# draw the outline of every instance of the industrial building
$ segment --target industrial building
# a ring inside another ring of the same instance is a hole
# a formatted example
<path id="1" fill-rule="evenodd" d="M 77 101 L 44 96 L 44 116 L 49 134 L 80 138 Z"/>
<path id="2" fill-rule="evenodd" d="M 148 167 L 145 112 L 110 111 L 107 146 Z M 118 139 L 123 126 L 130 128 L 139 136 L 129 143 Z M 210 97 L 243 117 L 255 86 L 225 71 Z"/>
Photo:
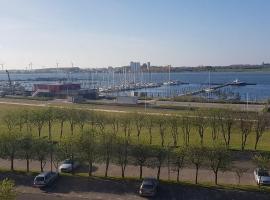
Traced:
<path id="1" fill-rule="evenodd" d="M 97 99 L 98 97 L 98 93 L 97 89 L 81 89 L 81 84 L 77 83 L 48 83 L 44 84 L 34 84 L 33 88 L 33 92 L 32 96 L 45 96 L 63 98 L 75 96 L 79 96 L 83 98 L 90 99 Z"/>

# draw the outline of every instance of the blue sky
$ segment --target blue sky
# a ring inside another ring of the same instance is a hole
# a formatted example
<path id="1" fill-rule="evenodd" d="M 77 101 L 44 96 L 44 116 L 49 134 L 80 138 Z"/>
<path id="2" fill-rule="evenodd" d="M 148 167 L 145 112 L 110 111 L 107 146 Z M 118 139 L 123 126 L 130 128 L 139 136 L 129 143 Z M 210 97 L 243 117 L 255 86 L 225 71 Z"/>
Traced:
<path id="1" fill-rule="evenodd" d="M 207 65 L 222 65 L 270 62 L 270 0 L 264 0 L 0 0 L 0 63 L 4 63 L 7 68 L 25 68 L 31 61 L 34 68 L 45 66 L 55 67 L 57 61 L 61 67 L 70 67 L 72 61 L 75 66 L 90 67 L 123 66 L 132 61 L 150 62 L 156 65 L 190 66 Z"/>

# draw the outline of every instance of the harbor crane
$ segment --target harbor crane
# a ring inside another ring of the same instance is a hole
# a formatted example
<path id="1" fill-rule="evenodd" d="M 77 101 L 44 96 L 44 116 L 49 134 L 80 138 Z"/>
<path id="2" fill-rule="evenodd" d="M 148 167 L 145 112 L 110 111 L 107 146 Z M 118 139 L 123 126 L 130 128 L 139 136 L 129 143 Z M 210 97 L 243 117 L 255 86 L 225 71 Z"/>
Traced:
<path id="1" fill-rule="evenodd" d="M 12 95 L 14 93 L 12 84 L 9 72 L 7 69 L 6 72 L 8 76 L 8 80 L 10 92 Z"/>

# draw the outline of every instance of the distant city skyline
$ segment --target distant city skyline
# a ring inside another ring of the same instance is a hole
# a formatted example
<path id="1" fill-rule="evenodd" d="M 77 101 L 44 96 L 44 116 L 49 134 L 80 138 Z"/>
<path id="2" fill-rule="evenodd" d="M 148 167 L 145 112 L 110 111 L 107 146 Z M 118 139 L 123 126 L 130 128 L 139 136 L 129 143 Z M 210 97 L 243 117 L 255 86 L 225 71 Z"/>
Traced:
<path id="1" fill-rule="evenodd" d="M 78 0 L 74 1 L 68 0 L 0 0 L 0 66 L 9 69 L 19 69 L 49 67 L 68 67 L 72 66 L 86 68 L 93 67 L 109 67 L 128 66 L 131 61 L 137 61 L 142 63 L 150 61 L 152 65 L 192 66 L 209 65 L 213 66 L 239 64 L 258 64 L 270 62 L 270 29 L 269 25 L 270 15 L 270 0 L 228 0 L 224 1 L 208 0 L 104 0 Z"/>

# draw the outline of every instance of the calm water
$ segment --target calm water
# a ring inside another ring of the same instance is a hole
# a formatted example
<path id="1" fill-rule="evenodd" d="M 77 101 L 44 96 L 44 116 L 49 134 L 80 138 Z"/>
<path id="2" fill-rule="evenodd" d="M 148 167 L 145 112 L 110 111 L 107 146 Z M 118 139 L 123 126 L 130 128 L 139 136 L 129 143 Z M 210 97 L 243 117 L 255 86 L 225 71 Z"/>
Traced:
<path id="1" fill-rule="evenodd" d="M 11 73 L 10 75 L 12 80 L 15 80 L 21 83 L 29 89 L 32 88 L 33 83 L 37 83 L 37 81 L 30 81 L 37 78 L 66 78 L 71 81 L 76 82 L 80 82 L 84 88 L 103 87 L 111 85 L 116 85 L 123 84 L 135 79 L 138 82 L 153 82 L 160 83 L 168 81 L 169 77 L 168 73 L 157 73 L 138 75 L 134 77 L 134 74 L 126 74 L 126 76 L 122 74 L 104 73 L 74 73 L 70 74 L 64 73 L 39 73 L 17 74 Z M 251 101 L 260 101 L 270 98 L 270 72 L 212 72 L 210 75 L 210 82 L 212 85 L 230 82 L 236 79 L 249 83 L 253 83 L 257 85 L 250 85 L 238 87 L 232 86 L 224 88 L 218 91 L 219 95 L 227 94 L 227 95 L 235 96 L 239 95 L 243 101 L 247 98 Z M 209 72 L 185 72 L 183 73 L 170 73 L 170 80 L 177 80 L 185 82 L 190 84 L 171 86 L 164 86 L 157 88 L 142 89 L 138 91 L 146 91 L 149 96 L 166 96 L 177 95 L 196 90 L 200 88 L 204 88 L 208 87 L 209 81 Z M 7 74 L 0 74 L 0 80 L 7 80 Z M 46 81 L 38 81 L 42 83 Z"/>

